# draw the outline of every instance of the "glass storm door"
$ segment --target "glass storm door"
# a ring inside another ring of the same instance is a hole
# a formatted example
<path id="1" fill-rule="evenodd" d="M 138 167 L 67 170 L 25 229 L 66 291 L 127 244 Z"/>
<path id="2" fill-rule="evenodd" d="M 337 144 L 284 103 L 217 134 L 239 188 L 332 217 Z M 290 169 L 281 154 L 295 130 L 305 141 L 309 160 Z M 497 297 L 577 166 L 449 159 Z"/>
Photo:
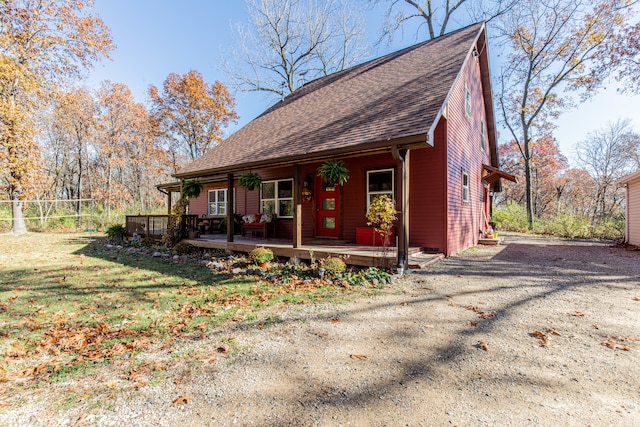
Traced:
<path id="1" fill-rule="evenodd" d="M 340 231 L 339 223 L 340 215 L 340 185 L 330 186 L 323 182 L 322 177 L 316 176 L 315 179 L 316 207 L 316 237 L 331 237 L 338 238 Z"/>

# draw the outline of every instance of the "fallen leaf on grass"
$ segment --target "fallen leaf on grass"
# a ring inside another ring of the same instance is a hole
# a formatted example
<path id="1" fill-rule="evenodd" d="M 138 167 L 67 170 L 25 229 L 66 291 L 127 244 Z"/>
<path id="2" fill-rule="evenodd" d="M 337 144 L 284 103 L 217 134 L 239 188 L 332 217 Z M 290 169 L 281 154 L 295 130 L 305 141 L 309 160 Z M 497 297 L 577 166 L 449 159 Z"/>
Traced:
<path id="1" fill-rule="evenodd" d="M 330 318 L 329 321 L 329 322 L 333 323 L 336 323 L 340 321 L 340 319 L 336 317 L 332 317 L 334 318 Z"/>
<path id="2" fill-rule="evenodd" d="M 628 346 L 624 346 L 619 344 L 613 339 L 610 339 L 606 341 L 602 343 L 602 344 L 611 349 L 620 349 L 626 351 L 630 351 L 630 349 Z"/>
<path id="3" fill-rule="evenodd" d="M 638 296 L 631 298 L 635 301 L 640 301 L 640 297 L 636 297 Z"/>
<path id="4" fill-rule="evenodd" d="M 560 336 L 562 335 L 557 331 L 553 329 L 548 329 L 548 333 L 551 335 Z"/>
<path id="5" fill-rule="evenodd" d="M 584 313 L 579 311 L 576 311 L 571 315 L 579 317 L 584 317 L 585 315 Z"/>
<path id="6" fill-rule="evenodd" d="M 599 326 L 596 324 L 592 324 L 592 327 L 595 329 L 599 329 Z"/>
<path id="7" fill-rule="evenodd" d="M 488 351 L 489 347 L 488 348 L 488 343 L 484 341 L 478 341 L 477 345 L 479 346 L 477 347 L 485 351 Z"/>
<path id="8" fill-rule="evenodd" d="M 544 347 L 547 347 L 551 345 L 550 340 L 547 334 L 543 332 L 536 330 L 530 334 L 540 340 L 540 345 Z"/>
<path id="9" fill-rule="evenodd" d="M 319 331 L 315 331 L 314 333 L 313 331 L 313 334 L 319 337 L 323 338 L 329 335 L 327 334 L 329 333 Z"/>
<path id="10" fill-rule="evenodd" d="M 368 359 L 368 356 L 360 354 L 350 354 L 350 358 L 355 359 L 363 360 Z"/>
<path id="11" fill-rule="evenodd" d="M 180 396 L 174 400 L 171 406 L 176 406 L 180 404 L 186 404 L 190 402 L 191 398 L 190 396 Z"/>

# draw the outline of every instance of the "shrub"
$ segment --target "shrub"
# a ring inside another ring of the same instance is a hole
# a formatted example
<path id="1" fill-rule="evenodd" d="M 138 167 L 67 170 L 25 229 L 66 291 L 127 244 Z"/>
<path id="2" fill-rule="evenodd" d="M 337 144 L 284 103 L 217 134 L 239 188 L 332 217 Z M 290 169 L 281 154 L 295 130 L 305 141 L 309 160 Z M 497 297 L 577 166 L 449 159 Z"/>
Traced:
<path id="1" fill-rule="evenodd" d="M 492 215 L 492 220 L 496 225 L 497 228 L 504 231 L 527 231 L 528 229 L 527 213 L 524 207 L 513 201 L 509 201 L 506 205 L 500 206 L 495 208 Z"/>
<path id="2" fill-rule="evenodd" d="M 124 225 L 120 224 L 114 224 L 106 229 L 105 233 L 111 241 L 119 243 L 123 242 L 124 238 L 126 235 L 126 229 Z"/>
<path id="3" fill-rule="evenodd" d="M 254 263 L 259 264 L 273 260 L 274 255 L 271 249 L 263 247 L 257 247 L 250 252 L 248 256 L 249 260 Z"/>
<path id="4" fill-rule="evenodd" d="M 195 248 L 194 246 L 188 243 L 184 242 L 178 242 L 173 248 L 174 253 L 178 255 L 187 255 L 193 252 Z"/>
<path id="5" fill-rule="evenodd" d="M 322 266 L 327 274 L 331 275 L 335 275 L 344 272 L 346 268 L 346 264 L 342 259 L 335 257 L 326 257 L 322 262 Z"/>

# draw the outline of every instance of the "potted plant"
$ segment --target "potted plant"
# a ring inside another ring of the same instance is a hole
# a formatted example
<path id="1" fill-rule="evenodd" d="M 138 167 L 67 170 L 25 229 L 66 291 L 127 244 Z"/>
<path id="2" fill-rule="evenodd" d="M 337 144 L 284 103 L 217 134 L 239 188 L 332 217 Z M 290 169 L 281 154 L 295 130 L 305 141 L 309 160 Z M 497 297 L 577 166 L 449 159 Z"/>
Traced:
<path id="1" fill-rule="evenodd" d="M 258 174 L 249 172 L 250 173 L 244 173 L 238 176 L 238 183 L 241 187 L 251 191 L 259 187 L 262 181 L 262 179 Z"/>
<path id="2" fill-rule="evenodd" d="M 258 265 L 263 268 L 268 267 L 269 263 L 274 259 L 274 255 L 271 249 L 263 247 L 257 247 L 250 252 L 248 257 L 250 261 Z"/>
<path id="3" fill-rule="evenodd" d="M 195 228 L 190 228 L 187 230 L 188 238 L 191 239 L 195 239 L 199 238 L 200 233 L 199 229 Z"/>
<path id="4" fill-rule="evenodd" d="M 384 248 L 389 244 L 389 238 L 392 232 L 394 223 L 397 219 L 397 211 L 395 208 L 393 200 L 388 195 L 381 195 L 372 200 L 366 213 L 367 225 L 372 226 L 377 234 L 382 238 Z"/>
<path id="5" fill-rule="evenodd" d="M 325 162 L 319 167 L 317 171 L 317 175 L 321 176 L 324 182 L 331 186 L 333 186 L 337 184 L 342 185 L 348 180 L 349 176 L 349 172 L 345 164 L 342 160 L 331 160 Z"/>

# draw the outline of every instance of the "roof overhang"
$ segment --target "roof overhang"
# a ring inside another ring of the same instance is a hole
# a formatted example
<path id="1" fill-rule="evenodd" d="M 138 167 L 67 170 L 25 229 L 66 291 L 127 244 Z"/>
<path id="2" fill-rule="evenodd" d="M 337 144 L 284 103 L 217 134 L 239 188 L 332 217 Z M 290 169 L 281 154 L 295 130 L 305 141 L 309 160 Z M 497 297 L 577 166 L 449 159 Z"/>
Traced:
<path id="1" fill-rule="evenodd" d="M 617 183 L 620 186 L 625 186 L 629 184 L 631 182 L 637 179 L 640 179 L 640 169 L 639 171 L 629 174 L 620 179 Z"/>
<path id="2" fill-rule="evenodd" d="M 483 168 L 482 177 L 483 181 L 492 186 L 494 191 L 501 192 L 500 178 L 502 178 L 515 183 L 517 181 L 515 176 L 506 172 L 502 171 L 497 168 L 487 165 L 483 164 Z"/>
<path id="3" fill-rule="evenodd" d="M 180 179 L 187 179 L 205 177 L 219 175 L 220 181 L 225 174 L 248 171 L 252 169 L 291 166 L 297 164 L 313 163 L 338 158 L 355 157 L 386 152 L 389 152 L 396 147 L 400 149 L 421 148 L 431 147 L 428 141 L 428 135 L 424 134 L 420 134 L 410 136 L 371 143 L 364 145 L 360 148 L 348 147 L 332 150 L 327 150 L 319 152 L 293 156 L 284 156 L 256 162 L 239 163 L 228 167 L 223 168 L 209 169 L 183 173 L 177 173 L 171 176 Z"/>

